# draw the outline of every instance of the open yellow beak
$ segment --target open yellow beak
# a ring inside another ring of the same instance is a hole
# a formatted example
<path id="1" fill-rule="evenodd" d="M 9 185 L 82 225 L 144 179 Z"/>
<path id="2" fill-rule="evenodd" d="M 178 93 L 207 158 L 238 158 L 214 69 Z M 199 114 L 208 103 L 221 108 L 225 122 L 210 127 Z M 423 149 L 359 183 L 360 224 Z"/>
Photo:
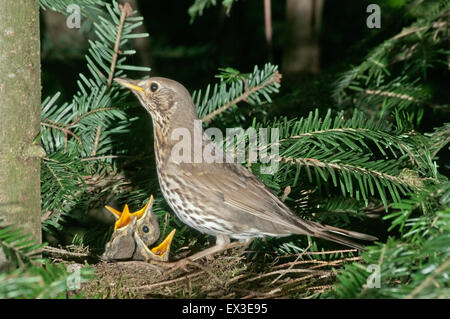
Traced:
<path id="1" fill-rule="evenodd" d="M 150 204 L 150 209 L 152 208 L 154 200 L 153 201 L 153 196 L 152 194 L 149 200 L 145 206 L 141 209 L 135 212 L 131 213 L 130 212 L 127 204 L 125 204 L 125 206 L 122 212 L 119 211 L 111 207 L 106 205 L 105 208 L 113 214 L 117 219 L 116 223 L 115 224 L 114 230 L 116 230 L 125 226 L 128 225 L 131 219 L 131 216 L 136 216 L 138 220 L 140 218 L 141 218 L 143 214 L 144 214 Z"/>
<path id="2" fill-rule="evenodd" d="M 161 244 L 156 247 L 152 248 L 151 251 L 154 254 L 158 256 L 162 259 L 165 255 L 169 253 L 170 249 L 171 243 L 176 232 L 176 229 L 173 229 L 169 235 L 161 242 Z"/>
<path id="3" fill-rule="evenodd" d="M 121 85 L 133 91 L 138 92 L 145 93 L 145 90 L 141 87 L 137 85 L 135 80 L 133 80 L 125 78 L 115 78 L 114 80 Z"/>

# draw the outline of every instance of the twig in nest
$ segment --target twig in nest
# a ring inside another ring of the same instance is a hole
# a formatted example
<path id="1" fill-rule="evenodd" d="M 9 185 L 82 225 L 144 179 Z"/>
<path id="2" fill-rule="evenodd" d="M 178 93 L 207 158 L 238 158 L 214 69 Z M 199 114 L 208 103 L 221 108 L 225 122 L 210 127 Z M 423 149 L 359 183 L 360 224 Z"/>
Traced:
<path id="1" fill-rule="evenodd" d="M 192 265 L 202 270 L 208 274 L 212 277 L 221 285 L 223 284 L 221 280 L 214 274 L 213 274 L 211 270 L 204 266 L 196 262 L 192 261 L 188 259 L 184 259 L 183 262 L 184 262 L 188 265 Z M 176 268 L 172 270 L 169 270 L 169 273 L 174 270 L 179 268 Z"/>
<path id="2" fill-rule="evenodd" d="M 115 262 L 115 264 L 119 265 L 130 266 L 136 268 L 140 267 L 149 268 L 149 269 L 158 271 L 159 276 L 160 275 L 163 275 L 163 270 L 162 272 L 161 266 L 159 266 L 156 264 L 151 263 L 143 261 L 124 261 L 120 262 Z"/>
<path id="3" fill-rule="evenodd" d="M 247 279 L 241 282 L 248 282 L 255 281 L 262 278 L 277 274 L 294 273 L 314 273 L 319 275 L 321 274 L 325 274 L 328 272 L 324 271 L 311 269 L 288 269 L 284 270 L 278 270 L 263 274 L 257 276 L 252 278 Z"/>
<path id="4" fill-rule="evenodd" d="M 345 262 L 352 261 L 357 261 L 362 259 L 359 257 L 351 257 L 349 258 L 344 258 L 339 260 L 331 261 L 324 262 L 318 265 L 314 266 L 313 266 L 309 269 L 316 269 L 328 266 L 334 266 Z"/>
<path id="5" fill-rule="evenodd" d="M 310 249 L 311 245 L 311 243 L 309 243 L 306 249 L 301 254 L 300 253 L 293 264 L 289 266 L 288 270 L 292 269 L 292 268 L 298 260 L 299 259 Z M 276 283 L 284 274 L 282 272 L 278 277 L 273 280 L 269 285 L 272 285 Z"/>
<path id="6" fill-rule="evenodd" d="M 279 269 L 287 266 L 291 266 L 289 268 L 293 267 L 294 265 L 309 264 L 318 264 L 320 265 L 312 266 L 311 269 L 313 269 L 318 268 L 326 266 L 331 266 L 348 261 L 356 261 L 362 259 L 359 257 L 347 257 L 349 258 L 345 258 L 337 260 L 331 261 L 311 260 L 307 260 L 288 262 L 280 265 L 276 265 L 271 268 L 274 269 Z"/>
<path id="7" fill-rule="evenodd" d="M 42 248 L 42 252 L 47 254 L 51 256 L 51 258 L 58 258 L 64 260 L 70 260 L 77 259 L 75 260 L 83 259 L 87 259 L 93 257 L 95 257 L 88 252 L 87 253 L 75 252 L 71 252 L 71 251 L 60 248 L 53 247 L 49 246 L 46 246 Z"/>
<path id="8" fill-rule="evenodd" d="M 157 283 L 136 287 L 137 290 L 151 290 L 156 287 L 167 285 L 168 285 L 185 280 L 187 280 L 198 276 L 206 272 L 204 270 L 200 270 L 200 271 L 186 275 L 186 276 L 181 277 L 170 280 L 165 281 Z"/>

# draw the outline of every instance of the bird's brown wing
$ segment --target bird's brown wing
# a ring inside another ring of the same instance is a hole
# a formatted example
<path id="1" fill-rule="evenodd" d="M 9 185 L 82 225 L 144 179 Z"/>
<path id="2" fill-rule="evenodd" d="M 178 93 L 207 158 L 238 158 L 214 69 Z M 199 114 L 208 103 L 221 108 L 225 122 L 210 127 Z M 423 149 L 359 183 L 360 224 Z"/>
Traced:
<path id="1" fill-rule="evenodd" d="M 258 228 L 262 232 L 271 233 L 279 236 L 293 234 L 301 234 L 319 237 L 362 250 L 363 246 L 353 242 L 345 237 L 351 237 L 363 240 L 374 240 L 378 238 L 372 236 L 317 223 L 312 221 L 304 220 L 295 215 L 279 198 L 272 193 L 270 189 L 251 172 L 239 164 L 232 163 L 188 164 L 183 163 L 181 172 L 188 172 L 201 178 L 189 179 L 192 189 L 204 194 L 217 194 L 216 199 L 221 202 L 217 204 L 218 209 L 214 214 L 223 219 L 228 219 L 232 222 L 243 222 L 250 221 L 252 227 Z M 219 208 L 224 208 L 233 213 L 226 214 Z"/>
<path id="2" fill-rule="evenodd" d="M 245 217 L 239 215 L 244 215 L 248 214 L 261 220 L 260 227 L 266 226 L 271 229 L 259 229 L 262 231 L 272 232 L 274 228 L 281 232 L 277 235 L 287 235 L 293 233 L 313 234 L 308 228 L 309 224 L 305 223 L 295 215 L 291 211 L 281 200 L 277 197 L 252 173 L 239 164 L 232 163 L 190 164 L 183 163 L 181 166 L 183 171 L 196 176 L 200 178 L 189 179 L 193 190 L 194 189 L 205 194 L 210 193 L 221 194 L 216 197 L 221 199 L 223 205 L 217 207 L 224 206 L 235 213 L 228 216 L 231 218 L 240 216 L 239 220 L 246 221 Z M 223 212 L 217 211 L 217 215 L 226 219 Z"/>

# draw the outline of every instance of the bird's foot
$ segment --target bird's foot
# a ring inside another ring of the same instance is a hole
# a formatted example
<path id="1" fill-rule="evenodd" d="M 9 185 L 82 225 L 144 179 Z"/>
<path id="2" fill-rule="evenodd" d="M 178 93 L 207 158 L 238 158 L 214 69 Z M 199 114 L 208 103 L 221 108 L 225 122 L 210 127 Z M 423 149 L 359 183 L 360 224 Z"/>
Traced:
<path id="1" fill-rule="evenodd" d="M 164 274 L 167 275 L 179 269 L 181 269 L 185 272 L 189 272 L 190 270 L 188 266 L 191 265 L 196 265 L 196 263 L 192 261 L 189 257 L 185 257 L 187 258 L 184 258 L 174 262 L 164 263 L 165 270 Z"/>
<path id="2" fill-rule="evenodd" d="M 216 244 L 216 245 L 203 250 L 193 255 L 186 258 L 184 259 L 188 259 L 191 261 L 195 261 L 199 260 L 203 258 L 212 258 L 213 255 L 219 252 L 230 249 L 234 248 L 247 246 L 248 244 L 247 242 L 243 242 L 237 241 L 235 242 L 223 244 Z"/>
<path id="3" fill-rule="evenodd" d="M 189 272 L 189 265 L 194 266 L 198 268 L 203 268 L 195 261 L 205 258 L 209 259 L 213 258 L 213 255 L 219 252 L 230 249 L 235 248 L 241 247 L 245 247 L 249 245 L 250 241 L 241 241 L 231 242 L 225 238 L 226 239 L 220 238 L 217 243 L 213 246 L 203 250 L 191 256 L 186 257 L 177 261 L 163 264 L 166 268 L 166 274 L 172 273 L 174 271 L 180 268 L 186 272 Z"/>

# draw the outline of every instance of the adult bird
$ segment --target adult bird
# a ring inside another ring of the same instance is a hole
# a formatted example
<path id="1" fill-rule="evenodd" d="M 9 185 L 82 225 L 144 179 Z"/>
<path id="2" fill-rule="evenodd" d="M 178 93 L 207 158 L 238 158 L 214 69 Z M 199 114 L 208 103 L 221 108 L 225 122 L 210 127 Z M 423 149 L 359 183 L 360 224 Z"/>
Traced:
<path id="1" fill-rule="evenodd" d="M 373 236 L 320 224 L 316 222 L 302 219 L 296 215 L 253 174 L 239 163 L 227 161 L 209 163 L 198 158 L 202 156 L 205 148 L 212 149 L 216 152 L 223 152 L 205 135 L 200 126 L 200 132 L 194 123 L 199 120 L 190 94 L 182 84 L 170 79 L 159 77 L 155 77 L 143 80 L 134 80 L 116 77 L 115 81 L 133 92 L 152 118 L 154 133 L 154 146 L 159 184 L 164 197 L 177 217 L 186 224 L 200 232 L 216 236 L 216 245 L 195 255 L 190 259 L 194 260 L 204 256 L 230 247 L 230 237 L 246 243 L 256 237 L 272 236 L 277 237 L 299 234 L 322 238 L 362 250 L 363 246 L 348 239 L 353 238 L 361 240 L 376 240 Z M 186 139 L 183 158 L 189 160 L 181 161 L 175 158 L 179 150 L 180 137 L 183 132 L 191 137 Z M 200 133 L 201 140 L 201 148 L 195 145 L 195 137 Z M 223 158 L 229 156 L 224 152 Z"/>

